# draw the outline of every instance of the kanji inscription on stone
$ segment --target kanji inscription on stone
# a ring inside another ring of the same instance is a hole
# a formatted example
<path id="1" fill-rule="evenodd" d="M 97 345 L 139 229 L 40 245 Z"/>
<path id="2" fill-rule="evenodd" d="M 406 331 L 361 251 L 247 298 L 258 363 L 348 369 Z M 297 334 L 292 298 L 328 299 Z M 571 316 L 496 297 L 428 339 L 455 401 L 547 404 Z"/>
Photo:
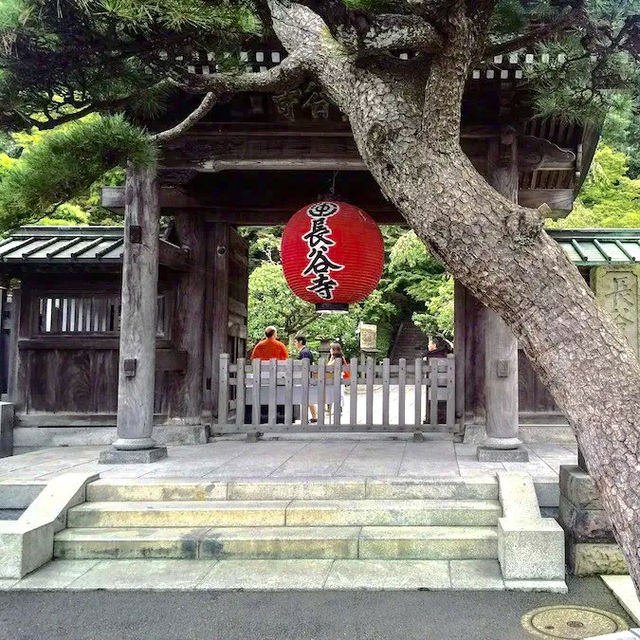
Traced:
<path id="1" fill-rule="evenodd" d="M 639 314 L 640 280 L 640 266 L 608 266 L 596 267 L 592 273 L 592 287 L 599 302 L 612 317 L 615 323 L 621 330 L 638 356 L 640 356 L 640 323 Z"/>

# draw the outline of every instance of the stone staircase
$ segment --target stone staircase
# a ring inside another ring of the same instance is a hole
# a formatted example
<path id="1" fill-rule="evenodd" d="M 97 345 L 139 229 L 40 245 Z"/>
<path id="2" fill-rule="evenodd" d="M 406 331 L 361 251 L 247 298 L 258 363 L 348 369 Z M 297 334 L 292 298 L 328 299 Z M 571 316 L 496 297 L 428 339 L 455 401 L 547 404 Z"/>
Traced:
<path id="1" fill-rule="evenodd" d="M 57 534 L 54 541 L 54 557 L 68 559 L 178 558 L 205 559 L 275 559 L 492 560 L 498 560 L 498 520 L 502 514 L 497 481 L 489 477 L 476 479 L 364 480 L 274 481 L 267 480 L 216 482 L 181 480 L 100 480 L 87 486 L 87 501 L 69 510 L 66 529 Z"/>
<path id="2" fill-rule="evenodd" d="M 399 329 L 391 351 L 390 358 L 393 363 L 397 363 L 399 359 L 404 358 L 411 363 L 416 358 L 422 357 L 426 355 L 428 350 L 427 337 L 412 321 L 407 321 L 402 323 Z"/>

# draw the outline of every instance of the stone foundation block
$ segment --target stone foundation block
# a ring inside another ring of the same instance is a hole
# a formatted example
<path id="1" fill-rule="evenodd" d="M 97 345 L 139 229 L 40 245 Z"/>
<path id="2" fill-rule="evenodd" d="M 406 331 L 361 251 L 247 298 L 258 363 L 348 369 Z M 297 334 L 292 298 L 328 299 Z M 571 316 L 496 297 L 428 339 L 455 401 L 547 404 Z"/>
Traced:
<path id="1" fill-rule="evenodd" d="M 560 470 L 559 482 L 560 488 L 560 493 L 578 508 L 583 509 L 598 510 L 602 510 L 603 507 L 595 487 L 595 485 L 589 474 L 583 471 L 576 466 L 561 465 Z"/>
<path id="2" fill-rule="evenodd" d="M 167 447 L 155 447 L 150 449 L 134 450 L 120 450 L 113 448 L 100 452 L 99 459 L 99 464 L 138 464 L 151 463 L 167 457 Z"/>
<path id="3" fill-rule="evenodd" d="M 14 411 L 14 404 L 7 402 L 0 402 L 0 458 L 13 455 L 13 436 L 15 416 Z"/>
<path id="4" fill-rule="evenodd" d="M 50 523 L 35 527 L 26 526 L 18 521 L 4 524 L 0 532 L 0 578 L 20 578 L 49 561 L 52 557 L 54 533 L 54 525 Z"/>
<path id="5" fill-rule="evenodd" d="M 564 531 L 555 521 L 549 519 L 515 520 L 500 517 L 498 527 L 498 556 L 504 580 L 564 580 L 565 572 Z"/>
<path id="6" fill-rule="evenodd" d="M 483 462 L 528 462 L 529 458 L 528 451 L 520 447 L 513 449 L 493 449 L 481 446 L 479 446 L 477 450 L 477 457 L 478 461 Z"/>
<path id="7" fill-rule="evenodd" d="M 584 543 L 568 541 L 568 562 L 571 572 L 577 576 L 585 576 L 607 574 L 628 574 L 628 569 L 620 548 L 616 543 Z"/>
<path id="8" fill-rule="evenodd" d="M 613 542 L 615 541 L 608 516 L 604 510 L 596 509 L 586 509 L 578 507 L 571 502 L 564 495 L 560 495 L 559 514 L 560 522 L 564 529 L 569 532 L 572 538 L 578 542 Z"/>

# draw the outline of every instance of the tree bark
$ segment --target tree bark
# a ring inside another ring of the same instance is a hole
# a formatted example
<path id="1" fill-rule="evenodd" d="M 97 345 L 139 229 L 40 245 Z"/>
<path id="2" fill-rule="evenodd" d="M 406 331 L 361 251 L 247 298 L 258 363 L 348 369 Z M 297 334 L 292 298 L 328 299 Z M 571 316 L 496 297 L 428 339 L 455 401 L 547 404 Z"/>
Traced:
<path id="1" fill-rule="evenodd" d="M 520 341 L 536 371 L 570 421 L 622 547 L 636 585 L 640 579 L 640 466 L 638 462 L 640 439 L 640 366 L 610 317 L 599 306 L 577 270 L 543 230 L 539 212 L 526 209 L 499 195 L 475 170 L 460 148 L 459 139 L 461 97 L 469 68 L 476 52 L 482 49 L 491 3 L 451 3 L 446 49 L 431 61 L 427 81 L 420 86 L 415 72 L 359 64 L 332 39 L 321 19 L 306 7 L 281 0 L 269 0 L 276 32 L 288 51 L 304 51 L 313 61 L 312 72 L 349 119 L 360 154 L 381 188 L 448 271 L 484 303 L 500 315 Z M 476 14 L 470 14 L 468 6 L 475 6 Z"/>

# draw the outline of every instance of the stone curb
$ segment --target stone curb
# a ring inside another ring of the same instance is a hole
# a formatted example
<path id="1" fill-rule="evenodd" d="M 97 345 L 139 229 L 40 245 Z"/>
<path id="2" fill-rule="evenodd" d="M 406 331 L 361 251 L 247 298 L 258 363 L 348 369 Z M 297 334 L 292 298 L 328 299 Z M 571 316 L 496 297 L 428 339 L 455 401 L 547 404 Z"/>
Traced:
<path id="1" fill-rule="evenodd" d="M 51 560 L 53 555 L 53 541 L 55 533 L 65 528 L 68 509 L 85 501 L 87 484 L 99 478 L 99 473 L 68 473 L 51 480 L 30 505 L 17 521 L 0 521 L 0 578 L 21 578 Z"/>
<path id="2" fill-rule="evenodd" d="M 528 473 L 500 472 L 497 473 L 499 488 L 499 496 L 504 516 L 498 520 L 498 557 L 505 584 L 514 583 L 522 585 L 528 581 L 533 585 L 542 581 L 553 581 L 560 590 L 566 590 L 565 577 L 565 551 L 564 531 L 553 518 L 542 518 L 533 480 Z"/>

